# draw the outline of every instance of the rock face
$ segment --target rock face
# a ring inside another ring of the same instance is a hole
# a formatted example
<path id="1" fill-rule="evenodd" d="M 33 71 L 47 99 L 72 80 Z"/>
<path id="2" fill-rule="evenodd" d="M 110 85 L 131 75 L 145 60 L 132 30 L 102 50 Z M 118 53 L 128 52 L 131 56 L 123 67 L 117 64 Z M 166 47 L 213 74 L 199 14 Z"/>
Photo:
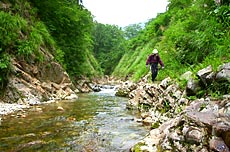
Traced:
<path id="1" fill-rule="evenodd" d="M 206 152 L 229 152 L 230 142 L 230 103 L 229 105 L 230 95 L 224 95 L 221 100 L 208 97 L 192 100 L 187 99 L 187 95 L 195 95 L 198 89 L 203 89 L 215 81 L 220 83 L 224 82 L 224 83 L 228 82 L 228 74 L 229 64 L 223 64 L 217 72 L 213 72 L 211 66 L 201 70 L 197 74 L 199 80 L 195 81 L 186 75 L 186 80 L 188 80 L 187 88 L 185 90 L 181 90 L 178 84 L 169 78 L 164 79 L 161 83 L 157 84 L 156 83 L 152 84 L 147 83 L 144 78 L 136 84 L 136 88 L 132 90 L 127 88 L 125 90 L 125 86 L 130 86 L 129 84 L 120 86 L 120 93 L 123 88 L 128 96 L 129 96 L 129 101 L 126 108 L 135 108 L 141 110 L 141 121 L 139 118 L 138 122 L 142 122 L 143 124 L 152 126 L 149 134 L 132 148 L 130 150 L 134 152 L 136 151 L 155 152 L 172 151 L 183 152 L 187 151 Z"/>
<path id="2" fill-rule="evenodd" d="M 8 87 L 7 85 L 4 96 L 0 100 L 4 102 L 11 103 L 27 104 L 31 105 L 38 104 L 44 101 L 52 100 L 75 99 L 78 97 L 73 90 L 73 86 L 71 81 L 68 75 L 59 63 L 53 61 L 52 55 L 46 52 L 44 61 L 37 62 L 32 56 L 31 59 L 27 61 L 25 60 L 21 60 L 18 58 L 14 58 L 11 60 L 12 64 L 12 73 L 9 79 Z"/>
<path id="3" fill-rule="evenodd" d="M 223 81 L 230 82 L 230 63 L 226 63 L 228 64 L 225 64 L 219 67 L 219 71 L 216 76 L 217 81 Z"/>
<path id="4" fill-rule="evenodd" d="M 209 66 L 197 72 L 197 74 L 198 80 L 194 80 L 193 78 L 190 78 L 187 84 L 187 86 L 186 91 L 188 96 L 193 96 L 197 94 L 200 90 L 204 90 L 208 88 L 212 88 L 214 84 L 220 84 L 220 83 L 224 84 L 226 83 L 225 88 L 222 88 L 222 90 L 226 90 L 227 93 L 229 87 L 230 77 L 230 63 L 227 63 L 220 66 L 219 67 L 217 71 L 218 72 L 214 72 L 211 66 Z"/>

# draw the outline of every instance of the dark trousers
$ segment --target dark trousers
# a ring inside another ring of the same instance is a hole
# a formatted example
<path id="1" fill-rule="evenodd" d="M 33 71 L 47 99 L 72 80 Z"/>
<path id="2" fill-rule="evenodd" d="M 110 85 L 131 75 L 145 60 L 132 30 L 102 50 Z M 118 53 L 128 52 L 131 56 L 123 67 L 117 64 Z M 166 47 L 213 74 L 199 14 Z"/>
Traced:
<path id="1" fill-rule="evenodd" d="M 158 72 L 158 63 L 152 63 L 151 66 L 152 80 L 153 82 L 157 76 Z"/>

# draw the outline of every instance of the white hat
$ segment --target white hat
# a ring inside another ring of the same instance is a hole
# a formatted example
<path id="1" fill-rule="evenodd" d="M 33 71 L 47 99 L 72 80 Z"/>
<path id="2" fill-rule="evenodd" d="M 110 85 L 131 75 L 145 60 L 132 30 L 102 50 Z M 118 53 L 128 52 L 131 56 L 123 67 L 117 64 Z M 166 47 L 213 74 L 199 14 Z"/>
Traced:
<path id="1" fill-rule="evenodd" d="M 157 48 L 156 50 L 155 48 L 152 53 L 155 54 L 159 53 L 158 52 Z"/>

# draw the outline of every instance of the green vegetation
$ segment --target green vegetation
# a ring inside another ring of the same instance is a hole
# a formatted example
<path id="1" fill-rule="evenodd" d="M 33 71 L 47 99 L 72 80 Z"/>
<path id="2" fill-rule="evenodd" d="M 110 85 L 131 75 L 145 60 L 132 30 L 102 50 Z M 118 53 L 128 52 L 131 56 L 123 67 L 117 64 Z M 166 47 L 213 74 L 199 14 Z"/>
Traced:
<path id="1" fill-rule="evenodd" d="M 145 64 L 146 59 L 151 53 L 154 48 L 157 48 L 162 59 L 165 65 L 165 70 L 160 70 L 158 75 L 157 80 L 161 80 L 169 76 L 170 77 L 180 81 L 179 77 L 186 71 L 192 71 L 195 75 L 197 71 L 210 65 L 211 65 L 215 71 L 219 65 L 230 61 L 230 56 L 229 52 L 230 46 L 230 9 L 228 1 L 222 1 L 221 4 L 216 4 L 215 1 L 201 0 L 194 1 L 192 0 L 186 0 L 182 1 L 178 0 L 170 0 L 167 12 L 160 14 L 155 18 L 146 23 L 145 28 L 138 33 L 135 37 L 128 39 L 128 49 L 113 72 L 113 75 L 122 78 L 129 76 L 132 80 L 137 81 L 148 73 L 150 69 L 146 69 Z M 199 98 L 208 93 L 216 97 L 229 92 L 229 86 L 227 83 L 226 85 L 213 83 L 204 91 L 201 90 L 198 94 Z M 183 82 L 179 82 L 181 87 L 185 87 L 188 82 L 184 81 Z"/>
<path id="2" fill-rule="evenodd" d="M 104 74 L 110 75 L 111 74 L 123 55 L 126 50 L 126 42 L 125 40 L 123 31 L 118 27 L 114 25 L 106 25 L 99 23 L 95 23 L 95 26 L 93 30 L 94 50 L 94 55 L 98 61 L 101 67 L 104 71 Z"/>
<path id="3" fill-rule="evenodd" d="M 132 152 L 141 152 L 142 150 L 141 151 L 141 146 L 144 146 L 145 144 L 140 142 L 136 144 L 135 143 L 133 150 L 132 148 Z"/>
<path id="4" fill-rule="evenodd" d="M 5 0 L 0 2 L 0 72 L 1 70 L 0 79 L 0 86 L 2 90 L 7 84 L 9 76 L 11 72 L 11 59 L 14 58 L 17 60 L 29 62 L 43 62 L 46 51 L 52 54 L 55 60 L 62 64 L 73 79 L 83 76 L 100 76 L 102 73 L 100 66 L 93 55 L 92 48 L 93 48 L 92 37 L 93 20 L 89 11 L 83 8 L 78 2 L 62 1 L 38 1 L 34 0 L 30 1 L 24 0 L 19 1 L 15 0 Z"/>
<path id="5" fill-rule="evenodd" d="M 100 23 L 94 22 L 91 14 L 81 3 L 81 1 L 57 0 L 42 1 L 36 0 L 26 1 L 28 0 L 2 0 L 0 6 L 0 88 L 6 86 L 11 70 L 11 59 L 15 58 L 29 62 L 31 62 L 31 56 L 34 62 L 43 62 L 46 50 L 53 55 L 54 59 L 64 67 L 73 80 L 78 80 L 83 76 L 90 77 L 101 76 L 106 74 L 122 78 L 130 78 L 136 82 L 150 71 L 145 66 L 146 60 L 154 48 L 157 48 L 162 59 L 165 65 L 165 70 L 160 70 L 158 75 L 157 80 L 161 80 L 168 76 L 179 80 L 179 76 L 188 70 L 194 73 L 203 68 L 211 64 L 215 71 L 219 65 L 230 61 L 230 56 L 229 52 L 230 46 L 230 11 L 229 2 L 224 0 L 218 5 L 215 1 L 203 0 L 169 0 L 168 10 L 164 13 L 159 14 L 156 18 L 150 20 L 143 26 L 139 24 L 130 25 L 122 29 L 114 25 L 105 25 Z M 216 97 L 224 92 L 229 92 L 229 85 L 224 85 L 213 84 L 206 89 Z M 200 91 L 199 97 L 207 93 L 204 91 Z M 179 86 L 185 85 L 186 81 L 182 81 Z M 217 91 L 213 88 L 219 88 Z"/>
<path id="6" fill-rule="evenodd" d="M 63 52 L 64 55 L 63 64 L 70 76 L 75 79 L 82 76 L 86 76 L 90 77 L 96 75 L 101 75 L 101 70 L 92 54 L 92 36 L 91 32 L 93 27 L 93 19 L 89 11 L 83 8 L 78 2 L 65 0 L 52 0 L 48 1 L 32 0 L 32 3 L 37 9 L 38 14 L 40 18 L 46 25 L 52 36 L 55 40 L 57 44 Z"/>
<path id="7" fill-rule="evenodd" d="M 7 84 L 11 71 L 11 58 L 15 57 L 19 59 L 28 61 L 31 56 L 34 56 L 37 61 L 43 61 L 43 55 L 39 51 L 40 47 L 46 43 L 47 43 L 47 47 L 53 45 L 52 40 L 49 36 L 48 31 L 44 28 L 44 24 L 40 22 L 36 21 L 32 19 L 28 20 L 22 17 L 25 15 L 22 11 L 18 12 L 18 9 L 20 3 L 15 2 L 14 5 L 8 8 L 5 8 L 5 11 L 0 11 L 0 62 L 0 89 L 4 89 Z M 25 11 L 30 9 L 30 7 L 26 1 L 24 5 Z"/>
<path id="8" fill-rule="evenodd" d="M 151 129 L 155 129 L 159 127 L 160 125 L 160 121 L 159 121 L 152 123 L 151 128 Z"/>
<path id="9" fill-rule="evenodd" d="M 217 5 L 214 1 L 200 0 L 196 1 L 188 0 L 184 1 L 174 0 L 170 0 L 167 12 L 160 14 L 154 19 L 148 22 L 143 30 L 136 37 L 129 40 L 129 48 L 126 54 L 122 58 L 120 62 L 114 71 L 112 75 L 123 77 L 130 75 L 133 80 L 137 81 L 146 74 L 149 70 L 145 68 L 145 61 L 154 48 L 157 48 L 162 59 L 165 64 L 166 69 L 160 71 L 157 79 L 160 80 L 168 76 L 176 79 L 183 73 L 189 70 L 195 72 L 208 65 L 212 65 L 215 69 L 219 65 L 230 61 L 229 46 L 230 35 L 229 28 L 229 23 L 230 7 L 227 5 Z"/>

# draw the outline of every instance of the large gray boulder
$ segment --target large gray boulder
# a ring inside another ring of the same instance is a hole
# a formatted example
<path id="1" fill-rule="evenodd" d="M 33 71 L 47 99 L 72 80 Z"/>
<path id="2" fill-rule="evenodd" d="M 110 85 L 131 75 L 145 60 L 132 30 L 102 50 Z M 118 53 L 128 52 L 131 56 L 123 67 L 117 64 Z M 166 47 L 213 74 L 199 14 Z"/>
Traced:
<path id="1" fill-rule="evenodd" d="M 227 63 L 225 64 L 221 66 L 220 66 L 218 71 L 219 71 L 216 75 L 216 80 L 219 81 L 230 82 L 230 63 Z"/>
<path id="2" fill-rule="evenodd" d="M 207 86 L 209 81 L 210 83 L 214 77 L 213 78 L 214 73 L 212 71 L 212 67 L 210 64 L 209 66 L 205 68 L 198 71 L 197 74 L 197 75 L 200 80 L 202 85 Z"/>

